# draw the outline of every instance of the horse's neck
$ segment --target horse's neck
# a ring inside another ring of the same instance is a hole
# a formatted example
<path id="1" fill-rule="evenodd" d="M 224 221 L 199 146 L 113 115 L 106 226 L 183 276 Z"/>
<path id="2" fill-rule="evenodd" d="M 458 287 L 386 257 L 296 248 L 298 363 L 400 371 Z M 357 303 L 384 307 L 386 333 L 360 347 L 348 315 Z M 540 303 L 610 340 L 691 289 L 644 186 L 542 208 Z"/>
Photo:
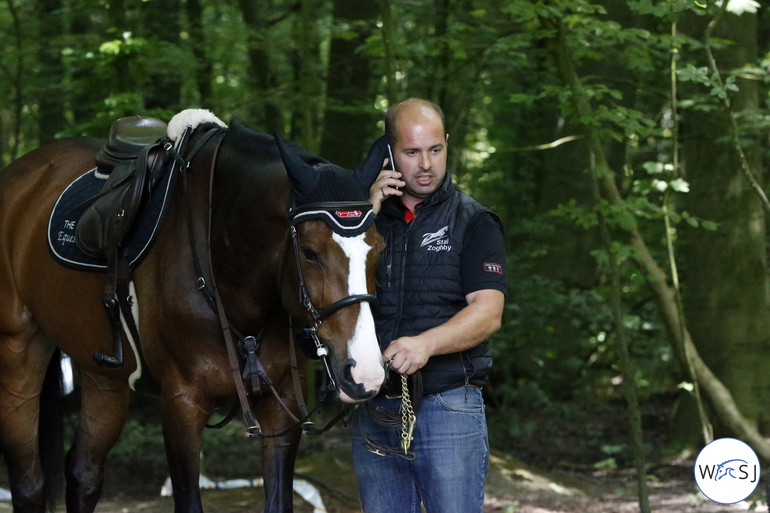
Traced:
<path id="1" fill-rule="evenodd" d="M 215 276 L 225 303 L 232 302 L 248 310 L 267 311 L 279 301 L 279 282 L 288 239 L 288 226 L 285 216 L 285 212 L 289 191 L 289 186 L 282 164 L 271 161 L 249 163 L 248 157 L 240 156 L 235 157 L 224 154 L 217 164 L 214 177 L 212 202 L 213 216 L 211 231 L 212 258 Z"/>

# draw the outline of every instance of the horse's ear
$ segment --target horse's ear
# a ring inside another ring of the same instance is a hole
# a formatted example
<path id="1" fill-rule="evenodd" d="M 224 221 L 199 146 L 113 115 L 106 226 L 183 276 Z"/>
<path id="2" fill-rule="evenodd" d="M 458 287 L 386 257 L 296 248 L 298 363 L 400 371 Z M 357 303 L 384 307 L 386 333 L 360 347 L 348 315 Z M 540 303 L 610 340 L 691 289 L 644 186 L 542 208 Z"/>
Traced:
<path id="1" fill-rule="evenodd" d="M 383 161 L 388 155 L 386 136 L 383 135 L 374 142 L 364 160 L 356 170 L 357 175 L 359 179 L 368 189 L 374 182 L 377 178 L 382 168 Z"/>
<path id="2" fill-rule="evenodd" d="M 277 134 L 273 134 L 278 147 L 293 189 L 300 197 L 308 194 L 315 189 L 319 179 L 319 175 L 313 167 L 307 164 L 293 152 L 283 140 Z"/>

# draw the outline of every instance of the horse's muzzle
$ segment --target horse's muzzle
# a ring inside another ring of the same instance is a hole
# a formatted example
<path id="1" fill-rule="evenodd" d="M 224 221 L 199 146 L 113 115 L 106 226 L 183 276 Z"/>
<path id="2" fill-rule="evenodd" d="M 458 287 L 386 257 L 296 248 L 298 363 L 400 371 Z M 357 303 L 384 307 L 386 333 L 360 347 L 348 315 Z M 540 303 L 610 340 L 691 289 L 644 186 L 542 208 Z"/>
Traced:
<path id="1" fill-rule="evenodd" d="M 361 402 L 372 398 L 377 394 L 384 380 L 385 373 L 384 364 L 379 368 L 382 374 L 376 373 L 358 381 L 354 377 L 354 369 L 356 366 L 356 361 L 352 359 L 348 359 L 342 366 L 341 370 L 338 374 L 338 383 L 341 399 L 346 402 Z"/>

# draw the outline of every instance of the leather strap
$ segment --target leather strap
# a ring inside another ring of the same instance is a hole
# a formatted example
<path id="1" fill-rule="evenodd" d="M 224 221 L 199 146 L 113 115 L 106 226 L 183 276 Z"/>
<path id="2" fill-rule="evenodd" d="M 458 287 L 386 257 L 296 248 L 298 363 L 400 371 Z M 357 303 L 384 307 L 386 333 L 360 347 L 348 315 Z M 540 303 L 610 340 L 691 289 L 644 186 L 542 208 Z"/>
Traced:
<path id="1" fill-rule="evenodd" d="M 217 308 L 218 319 L 225 339 L 225 343 L 238 397 L 247 427 L 247 431 L 250 437 L 260 437 L 262 434 L 261 428 L 251 408 L 241 376 L 240 365 L 236 352 L 234 343 L 229 324 L 225 316 L 222 308 Z M 222 304 L 218 291 L 214 282 L 212 273 L 211 280 L 215 300 L 218 306 Z"/>
<path id="2" fill-rule="evenodd" d="M 308 417 L 308 412 L 303 393 L 299 376 L 299 370 L 295 342 L 293 338 L 293 332 L 291 318 L 290 316 L 289 323 L 289 342 L 290 362 L 292 378 L 295 393 L 300 411 L 301 417 Z"/>
<path id="3" fill-rule="evenodd" d="M 237 354 L 229 322 L 224 312 L 223 305 L 214 277 L 211 249 L 211 234 L 213 203 L 213 186 L 214 172 L 218 154 L 224 137 L 224 132 L 216 143 L 211 161 L 209 181 L 207 244 L 209 264 L 209 278 L 211 282 L 211 290 L 213 290 L 213 301 L 224 339 L 240 405 L 247 427 L 247 432 L 250 437 L 262 437 L 262 430 L 252 410 L 241 375 L 240 363 Z M 203 279 L 194 244 L 193 245 L 193 258 L 196 263 L 199 281 Z M 199 285 L 202 290 L 206 287 L 205 281 Z M 189 229 L 192 237 L 193 230 L 191 225 Z M 203 137 L 207 140 L 210 137 Z"/>

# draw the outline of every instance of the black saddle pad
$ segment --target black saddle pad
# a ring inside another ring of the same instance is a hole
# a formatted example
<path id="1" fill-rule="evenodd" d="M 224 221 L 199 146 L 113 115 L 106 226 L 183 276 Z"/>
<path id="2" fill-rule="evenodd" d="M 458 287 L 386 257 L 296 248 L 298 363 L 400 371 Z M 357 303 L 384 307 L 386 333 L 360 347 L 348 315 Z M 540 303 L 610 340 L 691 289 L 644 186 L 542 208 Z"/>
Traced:
<path id="1" fill-rule="evenodd" d="M 62 193 L 53 208 L 48 224 L 48 244 L 54 258 L 63 265 L 83 270 L 102 271 L 107 269 L 106 259 L 93 257 L 82 252 L 76 242 L 75 233 L 80 217 L 93 201 L 89 201 L 102 189 L 107 177 L 92 169 L 74 180 Z M 124 245 L 128 253 L 130 268 L 136 267 L 147 254 L 157 232 L 171 195 L 175 166 L 164 166 L 165 169 L 157 171 L 163 175 L 150 178 L 155 185 L 147 199 L 143 201 L 133 227 L 127 236 Z"/>

